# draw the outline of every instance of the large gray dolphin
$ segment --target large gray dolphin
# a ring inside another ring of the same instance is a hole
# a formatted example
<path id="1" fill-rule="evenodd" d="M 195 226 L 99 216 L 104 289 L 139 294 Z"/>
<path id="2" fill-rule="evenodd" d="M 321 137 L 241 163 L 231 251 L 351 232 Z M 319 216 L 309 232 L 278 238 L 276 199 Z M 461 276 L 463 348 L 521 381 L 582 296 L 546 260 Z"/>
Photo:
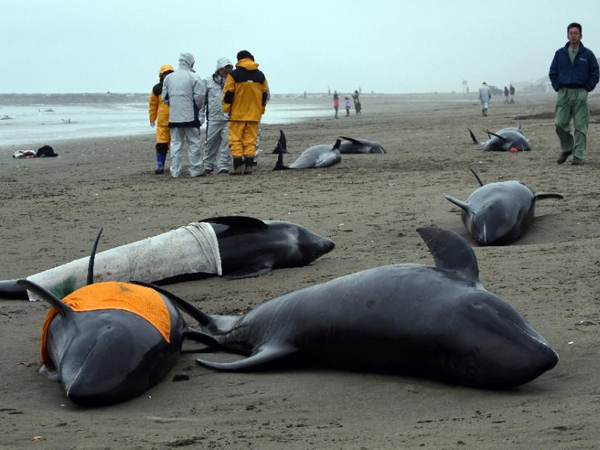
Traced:
<path id="1" fill-rule="evenodd" d="M 465 202 L 444 194 L 445 198 L 461 208 L 461 219 L 469 234 L 481 245 L 506 245 L 519 239 L 530 226 L 534 217 L 536 200 L 551 198 L 562 199 L 563 195 L 556 193 L 535 193 L 526 185 L 518 181 L 497 182 L 484 185 L 476 173 L 472 170 L 481 187 L 474 191 Z"/>
<path id="2" fill-rule="evenodd" d="M 317 145 L 304 150 L 297 160 L 288 166 L 283 165 L 283 153 L 288 153 L 285 136 L 281 130 L 280 138 L 274 152 L 279 154 L 277 163 L 273 170 L 299 169 L 316 168 L 323 168 L 330 167 L 341 162 L 341 157 L 339 149 L 341 144 L 339 138 L 334 145 Z"/>
<path id="3" fill-rule="evenodd" d="M 31 290 L 54 307 L 47 317 L 42 340 L 42 364 L 40 371 L 53 380 L 61 383 L 68 398 L 75 403 L 87 406 L 101 406 L 124 401 L 139 395 L 162 380 L 174 366 L 181 351 L 182 342 L 186 337 L 214 346 L 214 339 L 188 327 L 178 311 L 168 298 L 151 289 L 128 283 L 108 282 L 93 284 L 93 255 L 88 272 L 88 285 L 76 291 L 62 300 L 35 283 L 27 280 L 20 280 L 19 285 Z"/>
<path id="4" fill-rule="evenodd" d="M 344 140 L 341 145 L 339 150 L 341 154 L 383 154 L 387 153 L 384 147 L 380 144 L 376 142 L 371 141 L 364 139 L 356 139 L 348 137 L 340 136 L 340 138 Z"/>
<path id="5" fill-rule="evenodd" d="M 530 381 L 556 366 L 559 357 L 539 333 L 531 327 L 511 304 L 484 289 L 479 279 L 479 270 L 474 252 L 465 240 L 454 232 L 436 228 L 422 228 L 417 230 L 433 254 L 435 267 L 412 264 L 400 264 L 374 268 L 287 293 L 264 302 L 243 316 L 215 316 L 205 314 L 195 308 L 182 308 L 197 320 L 205 333 L 217 341 L 219 349 L 247 355 L 244 359 L 232 362 L 213 362 L 206 359 L 198 359 L 199 364 L 216 369 L 233 371 L 261 368 L 288 358 L 345 369 L 417 375 L 457 384 L 485 388 L 510 388 Z"/>
<path id="6" fill-rule="evenodd" d="M 274 220 L 261 220 L 251 217 L 228 216 L 207 219 L 149 238 L 99 253 L 96 257 L 94 281 L 128 281 L 133 279 L 160 284 L 167 284 L 214 275 L 225 276 L 229 278 L 244 278 L 258 276 L 279 268 L 300 267 L 311 263 L 334 248 L 334 242 L 294 223 Z M 51 291 L 60 298 L 85 285 L 89 258 L 83 258 L 31 276 L 27 278 Z M 36 299 L 35 293 L 29 293 L 14 280 L 0 281 L 0 299 Z"/>
<path id="7" fill-rule="evenodd" d="M 509 151 L 513 152 L 530 151 L 531 149 L 530 141 L 526 137 L 522 131 L 520 122 L 517 122 L 517 126 L 513 127 L 505 128 L 494 133 L 486 131 L 490 140 L 483 142 L 479 142 L 472 131 L 468 129 L 474 144 L 481 147 L 486 151 Z"/>

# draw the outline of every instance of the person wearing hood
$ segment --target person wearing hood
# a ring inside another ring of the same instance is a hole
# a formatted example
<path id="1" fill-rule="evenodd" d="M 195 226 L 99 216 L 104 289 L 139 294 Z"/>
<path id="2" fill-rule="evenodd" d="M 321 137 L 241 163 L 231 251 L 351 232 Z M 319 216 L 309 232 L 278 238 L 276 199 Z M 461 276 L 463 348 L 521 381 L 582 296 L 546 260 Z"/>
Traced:
<path id="1" fill-rule="evenodd" d="M 491 90 L 485 81 L 484 81 L 481 86 L 479 90 L 479 99 L 481 103 L 482 115 L 486 117 L 489 108 L 489 104 L 492 96 Z"/>
<path id="2" fill-rule="evenodd" d="M 203 81 L 193 70 L 195 62 L 193 55 L 183 52 L 180 56 L 178 69 L 168 76 L 163 83 L 163 101 L 170 107 L 169 114 L 169 123 L 171 142 L 171 151 L 170 170 L 172 178 L 178 178 L 181 173 L 183 142 L 187 141 L 189 164 L 189 172 L 191 177 L 202 176 L 202 162 L 200 132 L 203 118 L 200 117 L 200 111 L 204 108 L 205 93 L 206 89 Z"/>
<path id="3" fill-rule="evenodd" d="M 152 127 L 156 126 L 156 152 L 157 168 L 154 174 L 163 174 L 166 158 L 170 143 L 169 116 L 169 107 L 162 99 L 162 90 L 164 79 L 175 70 L 171 65 L 166 64 L 161 67 L 159 71 L 159 82 L 153 88 L 149 100 L 149 120 Z"/>
<path id="4" fill-rule="evenodd" d="M 268 94 L 268 84 L 264 75 L 258 68 L 259 66 L 250 52 L 243 50 L 237 54 L 237 61 L 236 68 L 227 77 L 223 91 L 222 104 L 222 109 L 224 113 L 229 115 L 228 133 L 229 143 L 233 160 L 231 175 L 252 174 L 253 164 L 256 153 L 256 144 L 258 132 L 259 122 L 265 110 Z"/>
<path id="5" fill-rule="evenodd" d="M 233 68 L 231 61 L 227 58 L 223 57 L 218 60 L 216 70 L 212 75 L 205 80 L 206 91 L 205 102 L 205 113 L 207 124 L 203 163 L 205 176 L 213 172 L 216 160 L 219 174 L 228 173 L 231 162 L 231 157 L 228 142 L 228 119 L 222 110 L 222 94 L 226 79 Z"/>

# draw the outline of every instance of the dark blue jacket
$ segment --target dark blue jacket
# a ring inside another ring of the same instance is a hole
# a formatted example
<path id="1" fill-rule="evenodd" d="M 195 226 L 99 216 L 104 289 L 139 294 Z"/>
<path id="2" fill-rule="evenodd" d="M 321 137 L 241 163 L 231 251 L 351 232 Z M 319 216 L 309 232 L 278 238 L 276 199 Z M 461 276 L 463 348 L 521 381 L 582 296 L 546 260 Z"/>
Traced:
<path id="1" fill-rule="evenodd" d="M 581 43 L 572 65 L 570 61 L 568 52 L 569 42 L 564 47 L 556 51 L 554 58 L 550 67 L 549 76 L 554 90 L 557 91 L 562 87 L 573 88 L 584 88 L 589 92 L 593 90 L 598 82 L 600 77 L 598 61 L 592 51 L 585 47 Z"/>

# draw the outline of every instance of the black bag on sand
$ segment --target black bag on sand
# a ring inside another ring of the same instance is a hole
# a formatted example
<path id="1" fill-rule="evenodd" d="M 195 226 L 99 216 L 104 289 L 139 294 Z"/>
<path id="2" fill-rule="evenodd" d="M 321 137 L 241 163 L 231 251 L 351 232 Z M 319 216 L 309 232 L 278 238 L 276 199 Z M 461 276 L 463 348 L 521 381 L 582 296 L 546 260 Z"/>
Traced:
<path id="1" fill-rule="evenodd" d="M 52 147 L 45 145 L 37 150 L 36 157 L 55 157 L 59 155 L 54 152 L 54 151 Z"/>

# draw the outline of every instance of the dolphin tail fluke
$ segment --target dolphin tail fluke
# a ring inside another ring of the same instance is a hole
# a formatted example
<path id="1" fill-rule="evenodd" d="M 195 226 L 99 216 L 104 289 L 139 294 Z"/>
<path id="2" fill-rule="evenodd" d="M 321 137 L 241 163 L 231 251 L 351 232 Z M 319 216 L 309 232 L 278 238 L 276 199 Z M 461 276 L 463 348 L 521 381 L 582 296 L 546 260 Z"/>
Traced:
<path id="1" fill-rule="evenodd" d="M 286 170 L 290 168 L 286 166 L 283 163 L 283 153 L 279 153 L 277 162 L 273 170 L 275 171 L 280 170 Z"/>
<path id="2" fill-rule="evenodd" d="M 288 153 L 287 147 L 287 143 L 286 138 L 284 133 L 281 129 L 280 132 L 280 136 L 276 147 L 273 151 L 272 154 L 277 154 Z"/>
<path id="3" fill-rule="evenodd" d="M 52 305 L 59 313 L 64 319 L 70 316 L 75 313 L 70 306 L 63 302 L 57 297 L 52 293 L 41 286 L 29 280 L 25 279 L 22 279 L 17 282 L 19 286 L 20 286 L 34 293 L 38 296 Z"/>
<path id="4" fill-rule="evenodd" d="M 477 173 L 471 168 L 470 169 L 470 170 L 476 178 L 480 185 L 480 186 L 484 186 L 484 185 L 481 180 Z"/>
<path id="5" fill-rule="evenodd" d="M 261 347 L 250 356 L 249 357 L 238 361 L 222 363 L 209 361 L 204 359 L 197 359 L 196 361 L 201 365 L 218 370 L 225 371 L 234 371 L 258 368 L 274 361 L 282 359 L 297 352 L 297 350 L 294 346 L 282 344 L 268 344 Z"/>
<path id="6" fill-rule="evenodd" d="M 481 145 L 481 144 L 477 139 L 472 131 L 468 128 L 467 128 L 473 141 L 473 144 L 476 145 Z"/>
<path id="7" fill-rule="evenodd" d="M 337 139 L 332 149 L 332 151 L 339 150 L 339 149 L 341 145 L 341 140 L 339 139 Z"/>
<path id="8" fill-rule="evenodd" d="M 468 204 L 464 202 L 445 194 L 443 194 L 446 199 L 457 206 L 464 210 L 465 212 L 470 213 L 470 209 Z"/>
<path id="9" fill-rule="evenodd" d="M 476 255 L 471 247 L 461 236 L 454 232 L 440 228 L 432 227 L 426 227 L 416 229 L 428 247 L 434 258 L 435 264 L 437 268 L 453 272 L 465 278 L 479 283 L 479 273 Z"/>
<path id="10" fill-rule="evenodd" d="M 551 199 L 562 199 L 564 198 L 562 194 L 558 193 L 536 193 L 534 197 L 535 197 L 536 200 Z"/>
<path id="11" fill-rule="evenodd" d="M 87 285 L 89 285 L 93 284 L 93 279 L 94 265 L 96 253 L 100 238 L 102 234 L 103 229 L 101 228 L 95 240 L 90 257 L 89 261 L 87 277 Z"/>
<path id="12" fill-rule="evenodd" d="M 29 298 L 27 292 L 27 290 L 19 285 L 16 280 L 5 280 L 0 282 L 0 300 L 28 300 Z"/>

